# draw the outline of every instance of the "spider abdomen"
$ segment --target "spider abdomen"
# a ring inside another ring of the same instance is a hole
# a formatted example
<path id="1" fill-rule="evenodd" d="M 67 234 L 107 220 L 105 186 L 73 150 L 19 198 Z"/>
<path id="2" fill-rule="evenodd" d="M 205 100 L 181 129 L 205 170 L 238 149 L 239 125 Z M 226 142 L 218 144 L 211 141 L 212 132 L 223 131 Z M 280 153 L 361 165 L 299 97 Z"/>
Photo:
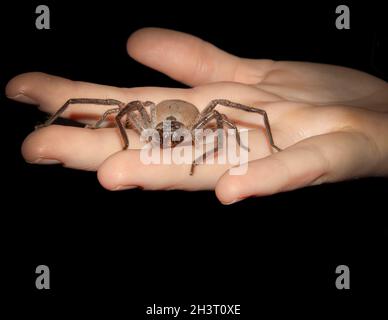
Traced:
<path id="1" fill-rule="evenodd" d="M 198 117 L 199 111 L 196 106 L 188 102 L 181 100 L 165 100 L 156 105 L 156 123 L 160 123 L 169 118 L 173 117 L 177 121 L 183 124 L 186 128 L 190 128 L 190 127 L 195 121 Z"/>

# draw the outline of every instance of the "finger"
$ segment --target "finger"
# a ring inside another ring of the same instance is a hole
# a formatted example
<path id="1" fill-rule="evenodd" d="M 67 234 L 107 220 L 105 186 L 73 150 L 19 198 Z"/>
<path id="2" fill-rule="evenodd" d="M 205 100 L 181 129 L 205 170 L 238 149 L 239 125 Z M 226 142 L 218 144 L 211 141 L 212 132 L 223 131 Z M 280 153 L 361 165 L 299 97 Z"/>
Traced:
<path id="1" fill-rule="evenodd" d="M 106 160 L 101 166 L 98 171 L 98 178 L 102 186 L 110 190 L 121 190 L 139 187 L 148 190 L 169 190 L 173 189 L 190 190 L 205 190 L 214 189 L 217 180 L 229 166 L 201 166 L 195 169 L 195 173 L 190 177 L 190 164 L 183 165 L 167 164 L 146 164 L 141 161 L 140 151 L 136 150 L 128 150 L 113 155 Z"/>
<path id="2" fill-rule="evenodd" d="M 255 106 L 262 108 L 267 104 L 279 100 L 276 96 L 258 90 L 251 86 L 233 83 L 215 83 L 210 85 L 189 89 L 164 88 L 160 87 L 146 87 L 126 89 L 70 80 L 42 73 L 35 72 L 18 75 L 7 84 L 6 95 L 12 99 L 22 102 L 38 104 L 40 109 L 49 113 L 55 113 L 69 98 L 90 98 L 113 99 L 125 102 L 136 100 L 158 102 L 168 99 L 179 99 L 191 102 L 201 110 L 213 99 L 220 98 L 227 99 L 249 105 L 253 101 Z M 90 123 L 97 121 L 106 110 L 116 106 L 78 104 L 70 106 L 61 116 L 81 122 Z M 257 123 L 259 116 L 238 110 L 229 108 L 222 108 L 225 114 L 234 118 L 244 121 Z"/>
<path id="3" fill-rule="evenodd" d="M 170 189 L 193 190 L 213 190 L 218 180 L 227 169 L 239 163 L 245 163 L 250 159 L 256 159 L 266 156 L 271 152 L 269 146 L 264 143 L 256 143 L 259 141 L 265 141 L 265 134 L 258 130 L 253 132 L 249 132 L 249 142 L 250 152 L 246 152 L 244 156 L 240 153 L 235 159 L 231 153 L 226 154 L 226 148 L 221 152 L 225 157 L 225 162 L 219 161 L 220 158 L 214 157 L 214 162 L 206 162 L 196 166 L 193 175 L 190 175 L 191 164 L 193 159 L 191 152 L 188 158 L 184 158 L 182 153 L 178 154 L 179 146 L 173 149 L 174 154 L 169 157 L 152 158 L 160 162 L 149 163 L 150 156 L 145 155 L 142 151 L 134 150 L 119 152 L 106 159 L 103 164 L 99 167 L 98 174 L 98 178 L 101 184 L 106 188 L 110 190 L 118 190 L 129 189 L 137 187 L 150 190 L 163 190 Z M 171 152 L 171 149 L 165 149 L 160 152 Z M 177 164 L 176 159 L 181 160 L 182 164 Z M 245 167 L 243 166 L 237 169 L 244 171 Z M 247 145 L 242 134 L 243 144 Z M 236 139 L 231 136 L 230 139 Z"/>
<path id="4" fill-rule="evenodd" d="M 362 107 L 373 110 L 383 111 L 388 98 L 387 87 L 387 82 L 360 71 L 344 67 L 324 64 L 292 61 L 279 61 L 273 67 L 272 72 L 268 74 L 264 81 L 260 84 L 259 88 L 278 95 L 284 97 L 289 100 L 323 104 L 343 104 Z"/>
<path id="5" fill-rule="evenodd" d="M 41 109 L 44 111 L 52 113 L 58 109 L 70 98 L 107 98 L 121 100 L 125 100 L 127 98 L 124 92 L 118 88 L 107 86 L 69 80 L 64 78 L 38 72 L 32 72 L 19 75 L 10 80 L 6 88 L 6 95 L 10 98 L 22 102 L 34 104 L 39 104 Z M 82 106 L 79 111 L 95 114 L 95 107 L 87 106 Z M 104 108 L 109 108 L 106 106 L 101 106 L 100 112 Z"/>
<path id="6" fill-rule="evenodd" d="M 182 89 L 158 88 L 136 88 L 126 89 L 77 81 L 72 81 L 64 78 L 37 72 L 32 72 L 19 75 L 10 80 L 6 88 L 6 96 L 17 101 L 39 105 L 40 109 L 49 113 L 55 113 L 69 98 L 88 98 L 115 99 L 125 103 L 134 100 L 143 100 L 160 101 L 168 98 L 186 100 L 188 95 L 188 90 Z M 106 110 L 116 106 L 87 105 L 83 104 L 69 107 L 62 116 L 80 121 L 87 119 L 97 120 Z"/>
<path id="7" fill-rule="evenodd" d="M 141 63 L 166 74 L 172 78 L 192 86 L 200 85 L 213 82 L 226 81 L 233 81 L 251 84 L 260 82 L 271 69 L 273 62 L 272 60 L 252 60 L 239 58 L 223 51 L 213 45 L 194 36 L 179 32 L 165 29 L 153 28 L 145 28 L 137 31 L 130 36 L 127 45 L 127 49 L 130 56 Z"/>
<path id="8" fill-rule="evenodd" d="M 216 193 L 221 202 L 225 204 L 233 203 L 251 196 L 264 196 L 326 182 L 333 182 L 367 175 L 376 164 L 376 148 L 364 134 L 353 132 L 337 132 L 306 139 L 282 151 L 265 158 L 250 162 L 247 173 L 240 176 L 234 176 L 226 172 L 217 183 Z"/>
<path id="9" fill-rule="evenodd" d="M 53 125 L 33 132 L 26 138 L 22 146 L 22 152 L 23 156 L 27 162 L 39 164 L 56 164 L 60 163 L 67 167 L 77 169 L 90 170 L 95 171 L 106 158 L 118 151 L 122 150 L 122 144 L 119 133 L 116 129 L 110 128 L 96 130 L 65 126 Z M 131 148 L 140 148 L 142 144 L 140 143 L 139 136 L 131 130 L 127 130 Z"/>

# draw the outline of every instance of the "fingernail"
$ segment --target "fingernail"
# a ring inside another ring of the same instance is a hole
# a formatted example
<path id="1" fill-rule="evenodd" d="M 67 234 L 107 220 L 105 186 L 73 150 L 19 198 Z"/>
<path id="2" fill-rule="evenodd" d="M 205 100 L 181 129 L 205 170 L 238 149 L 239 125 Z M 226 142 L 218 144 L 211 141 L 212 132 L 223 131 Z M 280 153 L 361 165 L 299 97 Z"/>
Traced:
<path id="1" fill-rule="evenodd" d="M 119 185 L 112 189 L 114 191 L 115 191 L 125 190 L 138 188 L 142 189 L 138 186 L 131 186 L 123 185 Z"/>
<path id="2" fill-rule="evenodd" d="M 30 163 L 39 164 L 49 165 L 56 164 L 61 164 L 61 161 L 55 159 L 39 158 L 35 160 Z"/>
<path id="3" fill-rule="evenodd" d="M 246 198 L 240 198 L 236 199 L 232 200 L 234 201 L 226 202 L 222 202 L 223 205 L 230 205 L 238 202 L 245 199 Z"/>
<path id="4" fill-rule="evenodd" d="M 32 104 L 36 104 L 37 102 L 31 98 L 23 94 L 18 94 L 14 96 L 8 96 L 8 98 L 19 101 L 20 102 Z"/>

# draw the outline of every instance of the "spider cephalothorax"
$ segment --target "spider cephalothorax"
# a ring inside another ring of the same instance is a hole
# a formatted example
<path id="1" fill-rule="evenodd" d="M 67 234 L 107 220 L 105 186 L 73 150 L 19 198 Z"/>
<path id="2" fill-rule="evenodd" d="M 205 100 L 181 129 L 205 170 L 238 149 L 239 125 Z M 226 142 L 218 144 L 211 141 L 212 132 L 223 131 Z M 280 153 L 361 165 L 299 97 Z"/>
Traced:
<path id="1" fill-rule="evenodd" d="M 168 116 L 165 120 L 159 123 L 155 128 L 157 133 L 157 137 L 158 145 L 163 148 L 172 148 L 183 142 L 186 134 L 187 130 L 186 126 L 181 122 L 177 121 L 174 116 Z"/>
<path id="2" fill-rule="evenodd" d="M 191 142 L 195 142 L 194 132 L 198 129 L 204 129 L 212 120 L 216 121 L 217 129 L 222 129 L 225 127 L 235 130 L 237 143 L 240 145 L 240 137 L 239 132 L 235 124 L 228 119 L 225 115 L 220 113 L 214 108 L 218 105 L 242 110 L 244 111 L 257 113 L 263 116 L 266 132 L 271 146 L 278 151 L 282 150 L 274 143 L 267 114 L 264 110 L 244 105 L 223 99 L 212 100 L 201 113 L 192 103 L 181 100 L 165 100 L 157 104 L 150 101 L 132 101 L 126 104 L 120 101 L 112 99 L 102 99 L 79 98 L 75 99 L 70 99 L 41 126 L 47 126 L 51 124 L 72 104 L 84 104 L 111 105 L 116 107 L 106 111 L 94 126 L 87 126 L 94 129 L 99 128 L 110 114 L 116 114 L 115 121 L 120 131 L 124 144 L 123 149 L 129 148 L 129 141 L 125 128 L 132 128 L 141 134 L 146 130 L 153 129 L 158 135 L 158 144 L 163 148 L 173 148 L 182 142 L 187 135 L 191 135 Z M 191 168 L 190 174 L 191 176 L 198 159 L 195 159 Z M 217 142 L 213 151 L 215 154 L 218 150 L 219 146 Z M 206 153 L 200 158 L 204 159 L 209 153 Z M 218 130 L 218 135 L 222 134 L 222 130 Z M 150 111 L 145 110 L 149 107 Z"/>

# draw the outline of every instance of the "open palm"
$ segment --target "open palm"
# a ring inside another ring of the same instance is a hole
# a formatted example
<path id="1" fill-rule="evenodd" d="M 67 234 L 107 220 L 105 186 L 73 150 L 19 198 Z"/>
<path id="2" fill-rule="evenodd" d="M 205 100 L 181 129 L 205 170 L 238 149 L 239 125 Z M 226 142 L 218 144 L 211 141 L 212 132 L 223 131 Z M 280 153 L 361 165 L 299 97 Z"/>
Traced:
<path id="1" fill-rule="evenodd" d="M 209 164 L 198 166 L 194 175 L 189 175 L 189 165 L 145 165 L 140 161 L 139 152 L 140 142 L 137 134 L 128 129 L 131 149 L 123 151 L 117 128 L 105 128 L 96 130 L 54 125 L 34 132 L 25 139 L 22 149 L 26 161 L 43 164 L 60 163 L 72 168 L 98 171 L 98 179 L 104 187 L 114 190 L 138 187 L 149 189 L 183 189 L 187 190 L 216 189 L 217 196 L 224 203 L 230 203 L 254 195 L 260 196 L 320 183 L 371 175 L 382 175 L 388 172 L 387 158 L 388 148 L 385 137 L 387 133 L 388 89 L 387 83 L 370 75 L 355 70 L 334 66 L 310 63 L 244 59 L 233 56 L 195 37 L 174 31 L 148 28 L 140 30 L 133 34 L 128 41 L 128 53 L 136 60 L 190 86 L 186 89 L 145 87 L 139 88 L 119 88 L 73 81 L 40 73 L 29 73 L 20 75 L 11 80 L 7 87 L 7 96 L 16 100 L 39 105 L 42 110 L 53 114 L 68 98 L 109 98 L 126 102 L 137 100 L 159 102 L 166 99 L 181 99 L 194 103 L 201 111 L 211 99 L 221 98 L 264 109 L 268 113 L 275 142 L 284 151 L 272 154 L 258 115 L 223 107 L 217 108 L 241 127 L 251 128 L 249 136 L 250 158 L 247 174 L 239 176 L 228 174 L 229 165 Z M 81 105 L 70 107 L 64 116 L 86 122 L 95 121 L 108 107 L 90 105 Z"/>

